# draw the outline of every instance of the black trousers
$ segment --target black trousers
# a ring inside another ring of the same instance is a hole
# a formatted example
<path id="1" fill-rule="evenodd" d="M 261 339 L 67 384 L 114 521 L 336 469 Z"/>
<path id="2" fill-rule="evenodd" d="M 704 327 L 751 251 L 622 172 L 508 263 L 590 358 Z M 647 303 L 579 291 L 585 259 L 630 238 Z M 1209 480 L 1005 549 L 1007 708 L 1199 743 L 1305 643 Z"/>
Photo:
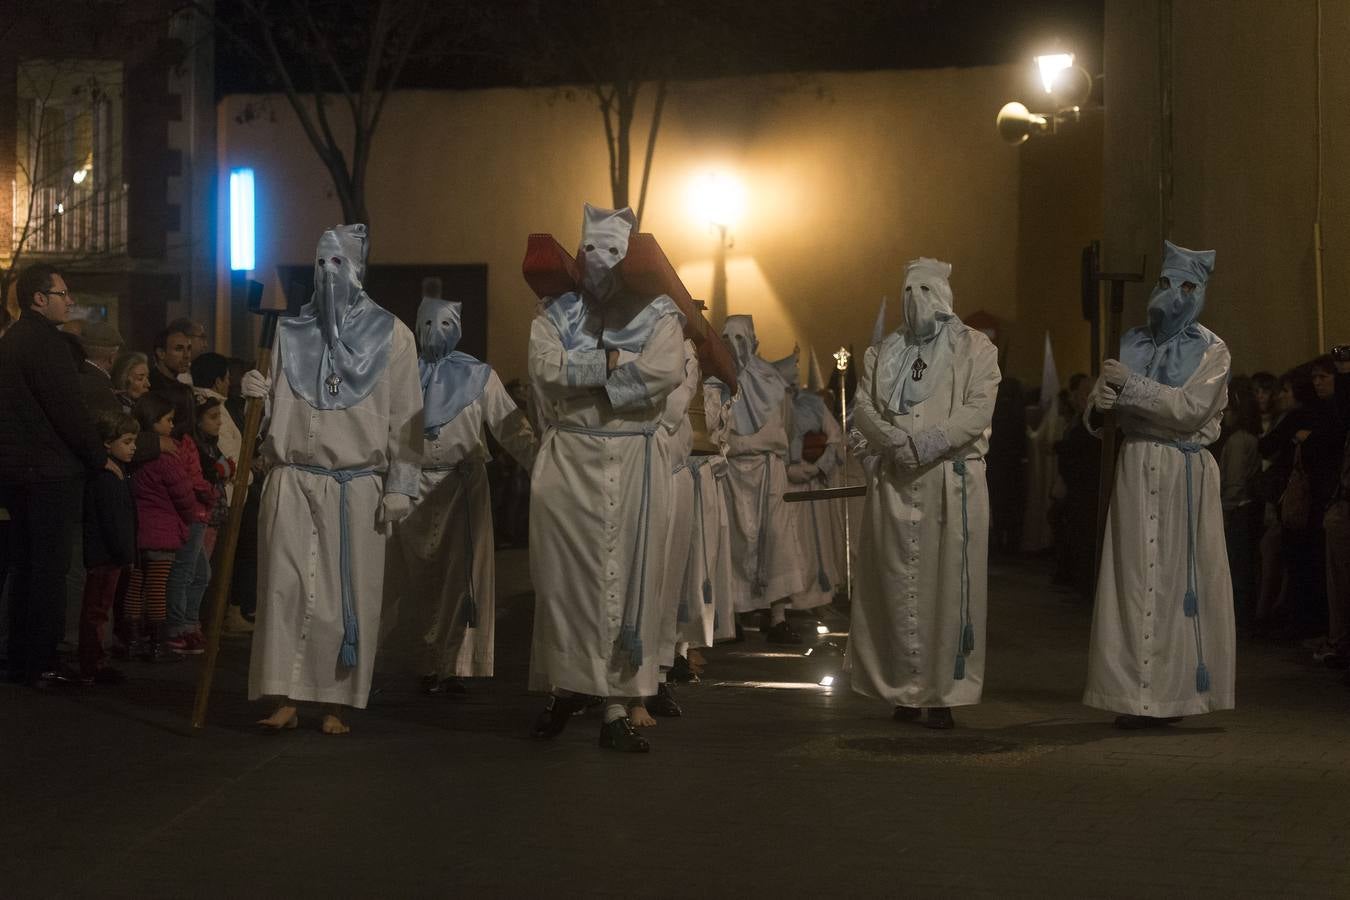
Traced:
<path id="1" fill-rule="evenodd" d="M 10 518 L 8 551 L 11 581 L 8 661 L 10 681 L 27 681 L 57 666 L 57 651 L 65 616 L 66 580 L 78 527 L 83 480 L 0 486 L 0 505 L 8 510 Z"/>

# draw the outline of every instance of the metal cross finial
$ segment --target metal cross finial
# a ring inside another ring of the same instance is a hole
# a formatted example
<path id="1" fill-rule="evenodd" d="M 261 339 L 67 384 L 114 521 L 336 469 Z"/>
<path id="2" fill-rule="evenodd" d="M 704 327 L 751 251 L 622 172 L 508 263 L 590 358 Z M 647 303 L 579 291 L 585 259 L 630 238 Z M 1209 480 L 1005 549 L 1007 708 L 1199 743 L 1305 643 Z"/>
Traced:
<path id="1" fill-rule="evenodd" d="M 851 356 L 850 352 L 844 347 L 842 347 L 832 355 L 836 362 L 836 369 L 842 372 L 847 370 Z"/>

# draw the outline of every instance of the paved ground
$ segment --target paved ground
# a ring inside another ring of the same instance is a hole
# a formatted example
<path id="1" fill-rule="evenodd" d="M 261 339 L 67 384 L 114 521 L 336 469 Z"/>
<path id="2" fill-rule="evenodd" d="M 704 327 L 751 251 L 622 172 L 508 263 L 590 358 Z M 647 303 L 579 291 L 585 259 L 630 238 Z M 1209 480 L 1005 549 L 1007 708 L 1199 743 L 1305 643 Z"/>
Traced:
<path id="1" fill-rule="evenodd" d="M 270 738 L 252 733 L 256 712 L 243 700 L 246 648 L 229 648 L 206 734 L 184 737 L 194 665 L 134 669 L 129 686 L 58 696 L 0 688 L 0 896 L 420 896 L 623 895 L 696 897 L 737 895 L 1106 896 L 1350 895 L 1350 691 L 1291 647 L 1245 646 L 1239 658 L 1239 711 L 1188 721 L 1167 733 L 1122 734 L 1109 728 L 1109 717 L 1077 704 L 1085 667 L 1088 613 L 1047 590 L 1041 568 L 1031 562 L 993 567 L 988 686 L 983 706 L 958 713 L 961 729 L 945 734 L 891 723 L 888 709 L 847 692 L 809 687 L 835 665 L 827 646 L 808 657 L 769 654 L 759 637 L 710 652 L 710 679 L 680 692 L 687 717 L 660 722 L 650 756 L 621 756 L 596 749 L 597 721 L 580 718 L 552 744 L 531 743 L 525 730 L 540 701 L 523 692 L 531 602 L 520 554 L 507 553 L 500 564 L 507 583 L 499 632 L 499 678 L 464 701 L 432 700 L 393 680 L 344 738 L 324 738 L 311 727 Z M 799 687 L 756 687 L 753 682 L 800 683 Z"/>

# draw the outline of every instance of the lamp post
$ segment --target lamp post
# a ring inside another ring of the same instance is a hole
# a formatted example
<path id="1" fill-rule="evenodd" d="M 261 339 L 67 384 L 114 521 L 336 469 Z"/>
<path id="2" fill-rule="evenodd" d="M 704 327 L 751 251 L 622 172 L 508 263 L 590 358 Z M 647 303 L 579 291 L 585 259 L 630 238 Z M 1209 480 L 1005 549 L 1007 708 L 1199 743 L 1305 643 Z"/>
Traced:
<path id="1" fill-rule="evenodd" d="M 1018 101 L 1007 102 L 999 111 L 996 118 L 996 127 L 1001 137 L 1010 144 L 1017 145 L 1035 137 L 1056 133 L 1061 124 L 1080 121 L 1084 106 L 1091 97 L 1094 81 L 1092 74 L 1076 63 L 1074 53 L 1057 52 L 1034 57 L 1044 94 L 1052 101 L 1054 111 L 1046 114 L 1031 112 L 1026 105 Z"/>
<path id="2" fill-rule="evenodd" d="M 691 208 L 696 219 L 706 224 L 714 233 L 717 239 L 713 261 L 713 275 L 710 296 L 710 312 L 714 327 L 721 326 L 728 314 L 727 270 L 727 251 L 735 245 L 731 230 L 744 212 L 745 200 L 744 187 L 735 176 L 724 172 L 708 172 L 698 176 L 691 182 L 689 196 Z"/>
<path id="3" fill-rule="evenodd" d="M 844 469 L 847 474 L 848 440 L 848 427 L 847 376 L 851 355 L 846 347 L 841 346 L 833 355 L 839 375 L 840 390 L 839 395 L 841 433 L 844 437 L 845 464 Z M 851 533 L 851 526 L 848 502 L 844 502 L 846 590 L 850 603 L 852 598 Z"/>

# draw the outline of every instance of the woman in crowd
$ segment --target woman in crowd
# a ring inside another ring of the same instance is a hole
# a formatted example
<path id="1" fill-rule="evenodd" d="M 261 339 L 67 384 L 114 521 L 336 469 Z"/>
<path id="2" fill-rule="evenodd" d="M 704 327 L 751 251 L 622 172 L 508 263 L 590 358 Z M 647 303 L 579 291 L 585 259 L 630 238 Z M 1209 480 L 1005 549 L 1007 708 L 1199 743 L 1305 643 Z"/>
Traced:
<path id="1" fill-rule="evenodd" d="M 110 375 L 114 389 L 125 411 L 130 412 L 137 400 L 149 391 L 149 367 L 147 355 L 133 351 L 120 354 L 114 363 Z"/>

